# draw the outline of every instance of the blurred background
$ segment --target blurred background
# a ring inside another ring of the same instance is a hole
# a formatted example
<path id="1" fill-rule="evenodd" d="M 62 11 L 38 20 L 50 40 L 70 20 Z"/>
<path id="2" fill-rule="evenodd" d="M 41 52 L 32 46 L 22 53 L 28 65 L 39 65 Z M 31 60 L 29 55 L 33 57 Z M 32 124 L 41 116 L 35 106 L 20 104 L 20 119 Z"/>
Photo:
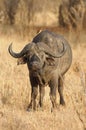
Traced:
<path id="1" fill-rule="evenodd" d="M 48 0 L 41 1 L 39 0 L 7 0 L 0 0 L 0 24 L 11 25 L 16 25 L 33 26 L 54 26 L 63 25 L 63 27 L 67 25 L 69 26 L 69 25 L 74 27 L 75 26 L 79 26 L 76 24 L 80 23 L 80 26 L 82 22 L 82 25 L 84 27 L 85 27 L 86 19 L 85 14 L 86 16 L 86 9 L 85 11 L 86 5 L 86 0 L 54 0 L 56 1 Z"/>
<path id="2" fill-rule="evenodd" d="M 37 30 L 37 32 L 42 29 L 46 29 L 48 26 L 48 30 L 50 28 L 54 28 L 54 30 L 57 30 L 57 27 L 63 28 L 67 30 L 76 29 L 80 31 L 82 29 L 86 30 L 86 0 L 54 0 L 56 1 L 48 0 L 41 1 L 39 0 L 7 0 L 0 0 L 0 27 L 5 29 L 7 26 L 12 28 L 16 29 L 16 28 L 20 30 L 22 27 L 22 31 L 28 30 L 27 31 L 31 28 L 35 27 Z"/>

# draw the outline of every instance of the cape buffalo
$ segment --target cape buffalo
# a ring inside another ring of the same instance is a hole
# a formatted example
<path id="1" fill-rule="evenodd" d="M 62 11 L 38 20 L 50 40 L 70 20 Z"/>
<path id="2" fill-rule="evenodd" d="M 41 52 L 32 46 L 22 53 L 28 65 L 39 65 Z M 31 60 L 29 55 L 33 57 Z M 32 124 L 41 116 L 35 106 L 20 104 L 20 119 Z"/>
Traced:
<path id="1" fill-rule="evenodd" d="M 69 44 L 64 38 L 62 35 L 56 34 L 47 30 L 43 30 L 45 31 L 42 31 L 33 38 L 32 42 L 26 45 L 25 46 L 19 53 L 15 53 L 12 49 L 12 44 L 10 44 L 8 49 L 10 54 L 15 58 L 18 58 L 18 64 L 22 64 L 27 63 L 28 69 L 29 69 L 29 73 L 31 85 L 31 90 L 32 88 L 31 95 L 31 101 L 28 108 L 29 109 L 37 110 L 38 104 L 41 108 L 43 105 L 43 100 L 45 92 L 45 86 L 48 85 L 49 85 L 50 89 L 50 97 L 52 104 L 52 108 L 57 108 L 56 96 L 56 92 L 57 88 L 60 96 L 60 104 L 65 105 L 65 103 L 63 95 L 63 77 L 70 67 L 72 60 L 72 53 L 71 48 Z M 37 104 L 38 87 L 39 85 L 39 92 L 40 96 L 39 99 L 39 103 Z"/>

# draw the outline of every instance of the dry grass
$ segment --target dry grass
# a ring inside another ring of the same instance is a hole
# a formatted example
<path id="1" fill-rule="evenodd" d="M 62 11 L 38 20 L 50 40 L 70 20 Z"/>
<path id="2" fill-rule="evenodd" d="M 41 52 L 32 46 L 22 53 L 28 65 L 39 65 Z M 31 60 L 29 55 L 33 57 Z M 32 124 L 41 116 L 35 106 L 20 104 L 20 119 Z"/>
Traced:
<path id="1" fill-rule="evenodd" d="M 73 62 L 71 67 L 65 77 L 64 91 L 64 95 L 66 103 L 66 107 L 59 106 L 57 110 L 55 112 L 51 113 L 51 105 L 49 97 L 49 89 L 50 88 L 46 87 L 46 93 L 44 102 L 45 102 L 44 110 L 42 112 L 41 110 L 34 112 L 27 112 L 26 109 L 29 103 L 30 97 L 30 86 L 27 68 L 26 65 L 17 66 L 16 64 L 16 60 L 11 57 L 8 52 L 7 49 L 10 43 L 13 42 L 13 46 L 14 50 L 18 51 L 22 49 L 25 44 L 32 39 L 36 32 L 35 30 L 30 30 L 29 35 L 25 37 L 20 34 L 21 31 L 16 33 L 14 29 L 10 29 L 9 33 L 8 34 L 6 30 L 4 33 L 2 29 L 0 36 L 0 130 L 45 130 L 43 129 L 50 130 L 80 130 L 85 130 L 86 128 L 86 43 L 86 39 L 83 40 L 83 37 L 80 42 L 79 40 L 78 42 L 76 46 L 75 47 L 75 42 L 72 35 L 68 37 L 68 35 L 65 35 L 69 41 L 73 41 L 73 44 L 71 44 L 73 52 Z M 58 98 L 57 96 L 58 103 L 59 101 L 59 96 L 57 92 Z"/>

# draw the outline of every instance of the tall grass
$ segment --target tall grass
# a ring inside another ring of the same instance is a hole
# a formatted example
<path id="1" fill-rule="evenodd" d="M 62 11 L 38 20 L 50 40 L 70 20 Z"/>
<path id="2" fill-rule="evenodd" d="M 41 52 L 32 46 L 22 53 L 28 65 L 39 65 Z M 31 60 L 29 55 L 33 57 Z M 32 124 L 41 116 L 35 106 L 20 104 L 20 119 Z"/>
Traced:
<path id="1" fill-rule="evenodd" d="M 45 13 L 46 16 L 46 13 L 48 18 L 49 17 L 47 13 L 47 12 L 52 12 L 51 15 L 52 13 L 56 16 L 53 17 L 57 17 L 58 14 L 57 9 L 59 5 L 61 0 L 57 1 L 58 0 L 54 1 L 50 0 L 45 1 L 47 0 L 42 1 L 38 0 L 35 1 L 35 0 L 9 0 L 10 1 L 4 0 L 0 0 L 0 23 L 3 24 L 10 24 L 25 25 L 25 26 L 30 25 L 34 25 L 36 21 L 37 20 L 33 17 L 36 15 L 40 12 L 40 14 L 39 21 L 40 23 L 40 19 L 41 21 L 45 21 L 44 23 L 48 22 L 40 15 L 43 13 Z M 54 22 L 53 20 L 55 19 L 52 18 L 51 20 Z M 39 26 L 39 23 L 38 24 L 37 22 L 37 26 Z M 48 21 L 49 23 L 49 20 Z"/>
<path id="2" fill-rule="evenodd" d="M 69 71 L 66 73 L 65 78 L 64 93 L 64 97 L 66 102 L 66 106 L 65 107 L 59 106 L 59 95 L 57 91 L 57 95 L 58 109 L 53 113 L 49 112 L 51 111 L 51 104 L 49 94 L 49 90 L 48 86 L 46 87 L 44 104 L 44 110 L 42 111 L 40 110 L 36 112 L 30 112 L 30 113 L 26 111 L 28 105 L 30 101 L 31 93 L 31 86 L 29 80 L 29 73 L 26 65 L 23 65 L 17 66 L 16 61 L 16 59 L 15 59 L 9 55 L 8 51 L 8 47 L 11 42 L 13 42 L 13 49 L 17 52 L 19 52 L 25 45 L 26 44 L 30 42 L 40 28 L 28 27 L 28 29 L 23 26 L 22 28 L 17 26 L 9 26 L 5 25 L 0 27 L 0 130 L 28 130 L 28 129 L 32 130 L 36 129 L 38 130 L 46 128 L 48 130 L 57 130 L 61 129 L 62 130 L 66 128 L 68 130 L 76 130 L 78 127 L 78 130 L 83 130 L 83 125 L 85 130 L 86 127 L 85 122 L 86 122 L 86 118 L 85 117 L 86 113 L 85 109 L 86 105 L 86 101 L 85 92 L 86 86 L 85 80 L 86 68 L 85 64 L 86 60 L 85 56 L 86 54 L 86 47 L 85 43 L 86 39 L 85 34 L 81 36 L 81 41 L 77 41 L 77 46 L 75 40 L 75 39 L 73 34 L 69 35 L 70 34 L 66 31 L 67 32 L 61 32 L 63 31 L 58 28 L 47 28 L 57 33 L 63 33 L 65 38 L 66 37 L 68 41 L 72 41 L 70 43 L 72 48 L 73 54 L 73 62 L 71 67 Z M 42 31 L 45 27 L 41 28 Z M 78 111 L 78 116 L 77 114 Z"/>

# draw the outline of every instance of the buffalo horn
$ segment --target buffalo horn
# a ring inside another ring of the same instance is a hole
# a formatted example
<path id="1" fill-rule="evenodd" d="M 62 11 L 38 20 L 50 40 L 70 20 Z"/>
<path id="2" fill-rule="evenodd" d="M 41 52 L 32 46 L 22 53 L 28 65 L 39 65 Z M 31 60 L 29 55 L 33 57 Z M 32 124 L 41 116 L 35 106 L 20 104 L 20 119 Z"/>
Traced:
<path id="1" fill-rule="evenodd" d="M 48 45 L 42 42 L 37 42 L 39 43 L 36 43 L 40 50 L 44 51 L 45 53 L 55 58 L 58 58 L 63 56 L 66 51 L 66 48 L 64 44 L 62 42 L 63 48 L 63 50 L 59 53 L 55 54 L 49 46 L 46 46 Z"/>
<path id="2" fill-rule="evenodd" d="M 29 49 L 30 51 L 30 49 L 32 45 L 33 44 L 28 44 L 24 47 L 20 53 L 15 53 L 12 49 L 12 43 L 11 43 L 8 48 L 8 50 L 11 56 L 13 56 L 15 58 L 20 58 L 25 55 L 28 51 Z"/>

